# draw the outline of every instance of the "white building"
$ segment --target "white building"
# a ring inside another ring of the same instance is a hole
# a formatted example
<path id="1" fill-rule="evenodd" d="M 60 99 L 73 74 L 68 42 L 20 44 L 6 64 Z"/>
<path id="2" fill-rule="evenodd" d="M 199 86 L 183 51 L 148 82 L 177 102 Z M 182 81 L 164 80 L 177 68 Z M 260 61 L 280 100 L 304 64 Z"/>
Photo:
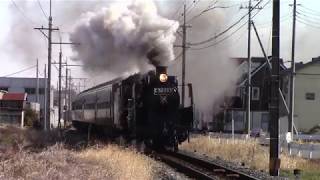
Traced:
<path id="1" fill-rule="evenodd" d="M 316 130 L 317 128 L 320 133 L 320 114 L 319 116 L 320 110 L 320 57 L 316 57 L 318 58 L 313 58 L 310 62 L 303 64 L 302 62 L 296 64 L 295 88 L 294 119 L 294 124 L 297 131 L 301 132 L 312 133 L 311 130 Z"/>

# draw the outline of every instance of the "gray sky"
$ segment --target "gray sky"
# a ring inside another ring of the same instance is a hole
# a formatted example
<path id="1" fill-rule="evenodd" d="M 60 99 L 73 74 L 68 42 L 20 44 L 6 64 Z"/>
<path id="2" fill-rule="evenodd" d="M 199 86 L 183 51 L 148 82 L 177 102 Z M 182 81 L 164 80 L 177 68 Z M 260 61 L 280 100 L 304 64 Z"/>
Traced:
<path id="1" fill-rule="evenodd" d="M 47 46 L 43 35 L 32 28 L 43 25 L 47 27 L 47 22 L 40 8 L 39 3 L 40 2 L 46 14 L 48 14 L 48 0 L 13 0 L 0 0 L 0 22 L 1 26 L 0 33 L 0 51 L 1 67 L 0 76 L 4 76 L 28 67 L 34 64 L 36 58 L 40 58 L 41 72 L 46 61 L 46 55 Z M 320 0 L 296 0 L 302 5 L 298 8 L 299 14 L 299 22 L 297 22 L 296 51 L 296 59 L 302 61 L 308 61 L 313 57 L 320 56 L 320 51 L 318 44 L 320 37 L 318 33 L 320 30 Z M 78 9 L 85 10 L 87 6 L 91 10 L 98 7 L 92 8 L 98 0 L 93 1 L 85 0 L 53 0 L 53 11 L 54 25 L 59 27 L 63 32 L 70 32 L 78 16 L 71 15 L 71 12 L 67 11 L 65 6 L 74 6 L 74 9 Z M 291 47 L 292 9 L 289 5 L 294 0 L 281 0 L 281 55 L 286 61 L 290 60 Z M 238 7 L 247 5 L 248 0 L 218 0 L 218 5 L 225 6 L 233 6 L 225 10 L 213 10 L 201 16 L 208 16 L 218 12 L 224 11 L 224 20 L 222 24 L 208 28 L 212 28 L 212 35 L 224 29 L 234 22 L 247 12 L 246 10 L 240 10 Z M 21 54 L 8 51 L 8 46 L 11 42 L 12 37 L 18 37 L 12 29 L 18 28 L 21 26 L 27 27 L 32 31 L 29 35 L 39 42 L 39 47 L 33 47 L 31 42 L 25 42 L 20 46 L 28 46 L 27 51 L 34 51 L 37 55 L 23 62 Z M 256 25 L 264 45 L 269 55 L 271 54 L 271 29 L 272 7 L 272 1 L 253 19 Z M 247 48 L 247 28 L 243 27 L 229 39 L 231 51 L 230 56 L 246 56 Z M 162 14 L 170 18 L 183 1 L 181 0 L 157 0 L 156 2 L 160 4 Z M 202 10 L 201 8 L 215 1 L 209 0 L 201 0 L 187 16 L 192 17 L 197 14 Z M 253 56 L 258 56 L 262 55 L 254 33 L 252 33 L 252 52 Z M 87 76 L 78 68 L 73 68 L 73 74 L 79 77 Z M 30 70 L 14 76 L 34 76 L 35 69 Z M 73 56 L 69 46 L 63 46 L 64 56 Z M 57 60 L 59 46 L 54 46 L 53 59 Z M 55 67 L 51 67 L 54 79 L 54 84 L 57 77 L 57 71 Z M 68 35 L 64 33 L 62 35 L 64 41 L 68 41 Z M 201 38 L 197 37 L 199 41 L 207 38 L 207 35 Z M 264 0 L 260 5 L 264 5 L 269 0 Z M 54 38 L 58 41 L 58 36 L 55 32 Z M 17 22 L 17 18 L 19 23 L 13 26 L 12 23 Z M 192 5 L 192 0 L 187 2 Z M 218 48 L 214 45 L 212 48 Z M 206 49 L 210 52 L 210 48 Z M 191 39 L 196 41 L 193 37 Z"/>

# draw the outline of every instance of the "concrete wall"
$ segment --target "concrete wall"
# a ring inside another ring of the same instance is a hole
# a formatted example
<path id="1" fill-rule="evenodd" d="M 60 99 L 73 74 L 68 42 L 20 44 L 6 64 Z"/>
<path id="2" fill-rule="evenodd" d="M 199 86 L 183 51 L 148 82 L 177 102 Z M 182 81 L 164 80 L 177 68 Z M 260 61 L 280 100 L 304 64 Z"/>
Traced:
<path id="1" fill-rule="evenodd" d="M 320 123 L 320 76 L 314 75 L 302 75 L 298 73 L 319 74 L 320 70 L 320 63 L 316 63 L 305 67 L 302 69 L 297 71 L 296 79 L 295 84 L 295 113 L 294 111 L 295 119 L 295 124 L 299 132 L 300 131 L 306 131 Z M 314 93 L 315 95 L 314 100 L 306 100 L 306 93 Z"/>

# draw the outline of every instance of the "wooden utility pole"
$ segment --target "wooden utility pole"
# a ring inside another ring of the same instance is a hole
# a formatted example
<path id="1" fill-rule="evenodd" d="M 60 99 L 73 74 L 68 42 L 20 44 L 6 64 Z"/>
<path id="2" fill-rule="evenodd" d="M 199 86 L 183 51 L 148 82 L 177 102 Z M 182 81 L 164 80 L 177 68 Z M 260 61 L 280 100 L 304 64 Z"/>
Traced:
<path id="1" fill-rule="evenodd" d="M 183 108 L 185 104 L 185 74 L 186 58 L 186 3 L 184 3 L 184 12 L 183 14 L 184 18 L 184 22 L 182 28 L 183 32 L 182 47 L 183 54 L 182 55 L 182 97 L 181 99 L 182 103 L 181 103 Z"/>
<path id="2" fill-rule="evenodd" d="M 68 85 L 68 69 L 66 65 L 65 83 L 65 93 L 64 91 L 65 95 L 64 110 L 65 110 L 64 125 L 64 127 L 66 127 L 67 117 L 67 113 L 68 111 L 67 106 L 68 108 L 67 103 L 67 99 Z M 66 60 L 66 64 L 67 66 L 67 62 Z"/>
<path id="3" fill-rule="evenodd" d="M 52 5 L 51 0 L 50 1 L 50 12 L 48 20 L 48 28 L 40 27 L 42 28 L 33 28 L 39 30 L 48 40 L 48 69 L 47 74 L 48 72 L 47 82 L 46 95 L 47 93 L 46 100 L 46 114 L 45 112 L 46 118 L 46 122 L 47 120 L 50 124 L 50 120 L 51 108 L 50 106 L 51 102 L 51 98 L 50 93 L 51 95 L 51 66 L 52 48 L 52 31 L 59 30 L 58 28 L 52 28 L 52 12 L 51 14 Z M 43 30 L 47 30 L 48 31 L 48 35 L 46 35 L 43 31 Z M 48 124 L 47 122 L 45 123 Z"/>
<path id="4" fill-rule="evenodd" d="M 44 111 L 44 130 L 47 131 L 47 74 L 46 69 L 47 65 L 45 64 L 44 70 L 45 86 L 45 93 L 44 108 L 45 106 Z"/>
<path id="5" fill-rule="evenodd" d="M 247 77 L 248 75 L 247 88 L 247 110 L 246 114 L 247 120 L 247 133 L 250 138 L 250 134 L 251 116 L 251 80 L 251 8 L 252 10 L 251 0 L 249 0 L 248 13 L 248 41 L 247 56 L 248 72 Z"/>
<path id="6" fill-rule="evenodd" d="M 271 101 L 269 109 L 270 113 L 270 123 L 269 127 L 270 131 L 270 147 L 269 168 L 269 172 L 271 176 L 279 176 L 280 160 L 279 156 L 280 152 L 279 141 L 279 90 L 280 86 L 279 77 L 280 64 L 279 61 L 280 27 L 280 0 L 273 0 L 273 23 L 272 30 L 273 28 L 272 35 L 272 69 L 271 74 L 272 72 L 271 79 Z"/>
<path id="7" fill-rule="evenodd" d="M 50 108 L 51 96 L 50 97 L 51 91 L 51 66 L 52 62 L 51 58 L 52 54 L 52 45 L 55 44 L 59 44 L 60 46 L 60 53 L 61 51 L 61 45 L 63 44 L 80 45 L 79 43 L 61 42 L 52 42 L 52 31 L 56 31 L 60 29 L 58 28 L 52 28 L 52 12 L 51 14 L 52 5 L 51 0 L 50 1 L 50 12 L 49 19 L 48 28 L 40 27 L 42 28 L 33 28 L 39 30 L 48 40 L 48 71 L 47 90 L 47 94 L 46 103 L 47 101 L 46 107 L 47 111 L 46 115 L 47 117 L 47 121 L 50 122 L 50 112 L 51 112 Z M 61 96 L 60 94 L 59 103 L 59 113 L 58 117 L 61 118 Z M 43 30 L 48 30 L 48 35 L 43 32 Z M 58 126 L 59 126 L 60 120 L 59 118 L 58 122 Z M 61 82 L 61 76 L 59 79 L 59 82 Z M 59 74 L 61 74 L 61 70 L 59 70 Z M 59 56 L 59 60 L 60 62 L 60 58 Z"/>
<path id="8" fill-rule="evenodd" d="M 262 7 L 252 7 L 252 3 L 251 0 L 249 0 L 248 5 L 249 6 L 244 7 L 241 5 L 240 9 L 248 9 L 248 36 L 247 59 L 247 88 L 247 99 L 246 118 L 247 132 L 248 136 L 250 136 L 251 124 L 251 30 L 252 18 L 251 13 L 253 9 L 262 9 Z"/>
<path id="9" fill-rule="evenodd" d="M 39 63 L 37 58 L 36 71 L 36 102 L 39 103 Z"/>
<path id="10" fill-rule="evenodd" d="M 294 0 L 293 7 L 293 17 L 292 36 L 292 40 L 291 59 L 291 65 L 290 84 L 290 100 L 289 115 L 288 130 L 291 134 L 291 138 L 293 139 L 293 132 L 294 114 L 294 98 L 295 78 L 295 38 L 296 20 L 296 0 Z"/>
<path id="11" fill-rule="evenodd" d="M 69 85 L 68 88 L 69 86 L 68 95 L 69 93 L 68 98 L 69 96 L 68 101 L 68 110 L 69 110 L 67 114 L 68 114 L 68 119 L 70 117 L 70 113 L 69 113 L 71 109 L 71 87 L 72 89 L 71 85 L 72 86 L 71 82 L 72 84 L 71 79 L 71 69 L 68 70 L 70 70 L 69 73 L 69 82 L 68 80 Z"/>
<path id="12" fill-rule="evenodd" d="M 58 127 L 60 130 L 61 126 L 61 84 L 62 68 L 62 53 L 61 46 L 60 44 L 59 60 L 59 76 L 58 91 Z M 61 42 L 61 39 L 60 40 Z"/>

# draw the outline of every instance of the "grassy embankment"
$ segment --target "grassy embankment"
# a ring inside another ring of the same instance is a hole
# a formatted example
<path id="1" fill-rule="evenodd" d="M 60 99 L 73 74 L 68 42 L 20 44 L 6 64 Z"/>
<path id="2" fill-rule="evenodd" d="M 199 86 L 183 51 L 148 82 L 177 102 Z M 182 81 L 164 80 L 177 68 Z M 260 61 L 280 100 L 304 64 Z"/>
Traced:
<path id="1" fill-rule="evenodd" d="M 208 136 L 199 136 L 191 139 L 190 143 L 186 142 L 180 146 L 181 149 L 194 152 L 195 151 L 200 154 L 205 154 L 211 157 L 219 157 L 224 160 L 232 162 L 240 163 L 244 163 L 251 168 L 259 170 L 268 171 L 269 155 L 269 151 L 268 147 L 264 147 L 259 145 L 257 140 L 236 140 L 217 138 L 208 138 Z M 302 175 L 302 179 L 320 179 L 320 160 L 310 160 L 297 157 L 290 156 L 285 153 L 281 153 L 281 175 L 293 177 L 293 169 L 301 169 L 303 173 Z"/>
<path id="2" fill-rule="evenodd" d="M 141 154 L 130 148 L 125 149 L 115 145 L 104 145 L 85 148 L 78 150 L 68 148 L 62 143 L 56 143 L 55 138 L 56 136 L 45 134 L 41 132 L 30 130 L 22 130 L 18 128 L 0 126 L 0 179 L 155 179 L 158 164 L 147 156 Z"/>

